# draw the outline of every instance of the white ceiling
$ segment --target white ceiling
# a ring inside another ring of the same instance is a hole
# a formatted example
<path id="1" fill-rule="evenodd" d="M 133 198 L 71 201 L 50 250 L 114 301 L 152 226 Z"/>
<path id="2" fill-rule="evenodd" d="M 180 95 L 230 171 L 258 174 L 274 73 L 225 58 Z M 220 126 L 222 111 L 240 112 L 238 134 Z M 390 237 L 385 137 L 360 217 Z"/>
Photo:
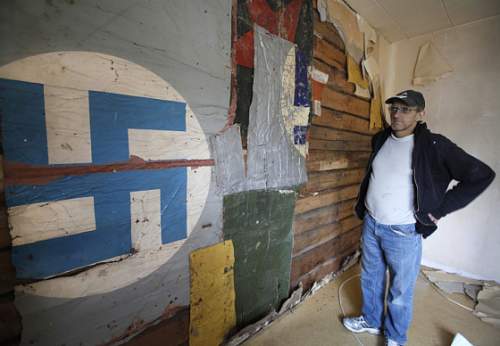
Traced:
<path id="1" fill-rule="evenodd" d="M 363 17 L 380 33 L 389 41 L 393 42 L 431 32 L 444 29 L 500 14 L 500 0 L 343 0 Z"/>

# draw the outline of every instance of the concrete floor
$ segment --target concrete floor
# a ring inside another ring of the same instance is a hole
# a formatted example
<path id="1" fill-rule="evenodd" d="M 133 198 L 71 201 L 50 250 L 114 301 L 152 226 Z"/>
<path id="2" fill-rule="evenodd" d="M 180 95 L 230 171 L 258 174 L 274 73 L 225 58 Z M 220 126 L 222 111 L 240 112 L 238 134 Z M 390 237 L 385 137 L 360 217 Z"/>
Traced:
<path id="1" fill-rule="evenodd" d="M 342 314 L 339 303 L 339 285 L 350 277 L 359 273 L 359 266 L 355 266 L 321 289 L 314 295 L 299 305 L 294 311 L 283 316 L 261 332 L 246 342 L 244 346 L 275 346 L 314 345 L 343 346 L 354 345 L 375 346 L 383 345 L 383 337 L 366 334 L 357 334 L 360 344 L 353 335 L 342 326 L 341 322 Z M 483 322 L 464 309 L 451 303 L 438 293 L 420 274 L 416 286 L 416 290 L 413 322 L 409 332 L 409 341 L 407 345 L 444 346 L 450 346 L 456 333 L 460 333 L 476 346 L 500 346 L 500 330 Z M 358 276 L 348 282 L 343 286 L 341 294 L 343 307 L 347 315 L 358 315 L 361 307 L 361 296 Z M 453 295 L 452 298 L 472 307 L 472 303 L 459 295 Z"/>

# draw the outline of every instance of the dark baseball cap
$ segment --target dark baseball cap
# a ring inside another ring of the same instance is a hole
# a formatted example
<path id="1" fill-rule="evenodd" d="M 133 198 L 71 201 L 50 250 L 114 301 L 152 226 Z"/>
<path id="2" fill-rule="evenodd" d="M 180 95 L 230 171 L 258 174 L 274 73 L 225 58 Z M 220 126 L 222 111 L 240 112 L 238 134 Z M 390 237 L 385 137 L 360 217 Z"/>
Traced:
<path id="1" fill-rule="evenodd" d="M 423 96 L 420 92 L 413 90 L 405 90 L 392 97 L 388 98 L 385 102 L 387 104 L 391 104 L 397 101 L 401 102 L 411 107 L 417 107 L 421 109 L 425 109 L 425 100 Z"/>

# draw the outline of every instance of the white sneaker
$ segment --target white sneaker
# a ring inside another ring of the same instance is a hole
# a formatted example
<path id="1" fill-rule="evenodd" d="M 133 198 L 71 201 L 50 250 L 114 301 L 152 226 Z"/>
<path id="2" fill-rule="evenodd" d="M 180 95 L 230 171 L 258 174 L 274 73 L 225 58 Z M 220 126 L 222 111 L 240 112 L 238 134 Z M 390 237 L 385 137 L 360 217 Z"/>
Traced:
<path id="1" fill-rule="evenodd" d="M 399 344 L 395 341 L 388 338 L 386 338 L 385 341 L 385 346 L 402 346 Z"/>
<path id="2" fill-rule="evenodd" d="M 371 334 L 377 335 L 381 334 L 380 329 L 370 327 L 366 321 L 365 321 L 363 316 L 358 316 L 360 317 L 347 317 L 343 319 L 343 324 L 346 328 L 352 332 L 356 333 L 360 333 L 367 332 Z"/>

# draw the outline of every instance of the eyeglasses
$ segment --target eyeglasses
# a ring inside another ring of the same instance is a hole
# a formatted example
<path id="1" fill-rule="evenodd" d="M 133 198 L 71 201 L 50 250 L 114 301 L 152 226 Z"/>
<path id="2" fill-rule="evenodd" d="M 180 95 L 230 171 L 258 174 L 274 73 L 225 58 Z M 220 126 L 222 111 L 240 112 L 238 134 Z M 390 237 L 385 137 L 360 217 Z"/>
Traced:
<path id="1" fill-rule="evenodd" d="M 395 113 L 400 112 L 404 114 L 411 113 L 409 112 L 416 110 L 417 108 L 415 107 L 399 106 L 390 106 L 389 109 L 390 113 Z"/>

